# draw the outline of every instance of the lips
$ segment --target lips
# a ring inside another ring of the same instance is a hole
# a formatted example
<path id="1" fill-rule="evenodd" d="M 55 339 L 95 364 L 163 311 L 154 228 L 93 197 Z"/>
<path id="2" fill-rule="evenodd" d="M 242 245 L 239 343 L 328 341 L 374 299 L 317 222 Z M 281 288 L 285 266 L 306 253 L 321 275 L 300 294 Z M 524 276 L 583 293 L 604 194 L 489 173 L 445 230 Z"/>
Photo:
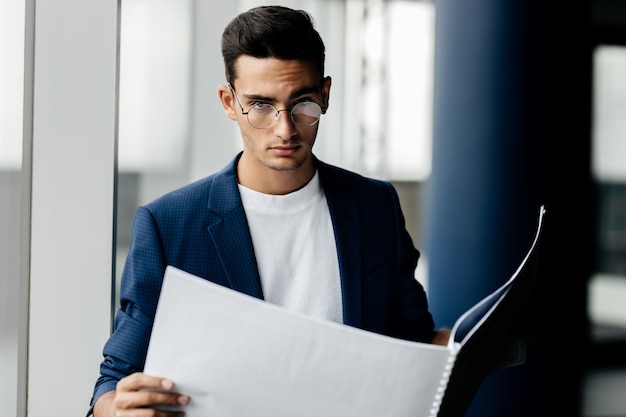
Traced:
<path id="1" fill-rule="evenodd" d="M 291 145 L 287 146 L 277 146 L 270 148 L 270 151 L 274 152 L 277 156 L 290 156 L 294 154 L 300 149 L 300 145 Z"/>

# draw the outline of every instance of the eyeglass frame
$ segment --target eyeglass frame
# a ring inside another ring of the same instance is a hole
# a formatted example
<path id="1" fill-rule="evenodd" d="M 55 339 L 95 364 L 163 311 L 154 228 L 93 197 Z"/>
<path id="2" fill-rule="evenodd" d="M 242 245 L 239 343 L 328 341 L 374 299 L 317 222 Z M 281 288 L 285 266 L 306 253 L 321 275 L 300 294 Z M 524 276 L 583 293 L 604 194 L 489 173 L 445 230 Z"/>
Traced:
<path id="1" fill-rule="evenodd" d="M 231 90 L 235 99 L 241 110 L 242 115 L 246 115 L 246 119 L 251 126 L 256 129 L 266 129 L 270 128 L 275 125 L 279 118 L 281 112 L 285 112 L 288 111 L 291 122 L 296 126 L 301 127 L 311 127 L 316 125 L 320 120 L 322 115 L 326 113 L 326 108 L 321 106 L 317 102 L 313 101 L 307 101 L 307 103 L 311 103 L 315 104 L 320 108 L 321 112 L 320 117 L 318 117 L 316 121 L 310 124 L 306 125 L 300 124 L 296 122 L 293 118 L 292 112 L 295 107 L 302 103 L 306 103 L 303 101 L 293 104 L 290 108 L 278 110 L 273 104 L 269 103 L 264 104 L 271 106 L 275 110 L 275 114 L 273 122 L 269 126 L 265 127 L 258 127 L 254 125 L 250 122 L 249 115 L 250 111 L 255 105 L 251 106 L 249 110 L 245 112 L 241 103 L 233 86 L 230 82 L 225 83 Z"/>

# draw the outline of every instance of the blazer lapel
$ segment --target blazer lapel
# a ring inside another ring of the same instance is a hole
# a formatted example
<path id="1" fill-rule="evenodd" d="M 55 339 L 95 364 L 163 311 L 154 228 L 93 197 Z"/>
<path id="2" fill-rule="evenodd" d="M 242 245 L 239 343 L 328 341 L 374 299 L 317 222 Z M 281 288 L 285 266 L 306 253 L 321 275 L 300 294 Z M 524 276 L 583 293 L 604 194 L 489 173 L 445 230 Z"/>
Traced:
<path id="1" fill-rule="evenodd" d="M 224 170 L 215 176 L 209 198 L 209 206 L 211 210 L 209 214 L 210 223 L 208 229 L 225 270 L 232 289 L 262 299 L 263 297 L 261 284 L 248 225 L 238 190 L 235 169 L 239 154 Z M 361 263 L 359 245 L 354 242 L 361 242 L 358 211 L 350 196 L 350 190 L 334 181 L 328 165 L 316 160 L 322 186 L 326 196 L 334 229 L 340 273 L 343 308 L 344 323 L 356 327 L 361 326 Z"/>
<path id="2" fill-rule="evenodd" d="M 209 215 L 210 222 L 208 230 L 221 261 L 232 289 L 262 299 L 263 295 L 252 243 L 244 210 L 241 201 L 237 184 L 235 169 L 239 154 L 225 169 L 215 176 L 210 192 L 208 205 L 211 209 Z"/>
<path id="3" fill-rule="evenodd" d="M 342 293 L 344 324 L 360 328 L 361 322 L 361 294 L 362 290 L 361 281 L 361 254 L 358 247 L 361 241 L 358 210 L 350 196 L 350 190 L 334 181 L 333 176 L 329 171 L 329 166 L 316 160 L 321 183 L 324 190 L 329 208 L 334 230 L 339 264 Z"/>

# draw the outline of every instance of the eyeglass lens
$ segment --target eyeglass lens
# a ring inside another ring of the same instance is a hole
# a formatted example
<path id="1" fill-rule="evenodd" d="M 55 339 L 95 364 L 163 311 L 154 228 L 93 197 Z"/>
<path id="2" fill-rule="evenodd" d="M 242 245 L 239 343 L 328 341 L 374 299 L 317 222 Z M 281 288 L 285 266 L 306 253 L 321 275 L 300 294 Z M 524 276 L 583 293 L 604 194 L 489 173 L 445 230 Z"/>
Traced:
<path id="1" fill-rule="evenodd" d="M 315 102 L 304 101 L 293 106 L 290 112 L 290 116 L 294 124 L 304 127 L 311 126 L 318 122 L 322 113 L 321 107 Z M 270 127 L 278 120 L 280 113 L 285 110 L 280 111 L 270 104 L 264 104 L 251 107 L 248 113 L 248 121 L 253 127 L 260 128 L 266 128 Z"/>

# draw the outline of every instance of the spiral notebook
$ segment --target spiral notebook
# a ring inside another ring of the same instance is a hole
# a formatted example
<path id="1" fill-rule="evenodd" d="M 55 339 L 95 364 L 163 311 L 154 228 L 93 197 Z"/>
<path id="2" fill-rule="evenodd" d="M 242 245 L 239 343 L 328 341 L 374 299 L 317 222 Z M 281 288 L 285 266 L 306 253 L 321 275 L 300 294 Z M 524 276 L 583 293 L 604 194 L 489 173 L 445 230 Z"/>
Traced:
<path id="1" fill-rule="evenodd" d="M 484 376 L 493 370 L 492 358 L 508 348 L 493 342 L 501 339 L 502 329 L 509 327 L 525 306 L 534 280 L 538 245 L 544 211 L 542 206 L 534 241 L 518 269 L 505 284 L 471 308 L 456 321 L 448 346 L 439 346 L 396 339 L 295 313 L 215 284 L 170 266 L 166 270 L 149 346 L 144 372 L 171 378 L 179 391 L 190 395 L 192 401 L 184 409 L 188 417 L 210 416 L 231 417 L 347 417 L 428 417 L 457 415 L 468 407 Z M 519 354 L 516 360 L 503 366 L 521 363 Z"/>

